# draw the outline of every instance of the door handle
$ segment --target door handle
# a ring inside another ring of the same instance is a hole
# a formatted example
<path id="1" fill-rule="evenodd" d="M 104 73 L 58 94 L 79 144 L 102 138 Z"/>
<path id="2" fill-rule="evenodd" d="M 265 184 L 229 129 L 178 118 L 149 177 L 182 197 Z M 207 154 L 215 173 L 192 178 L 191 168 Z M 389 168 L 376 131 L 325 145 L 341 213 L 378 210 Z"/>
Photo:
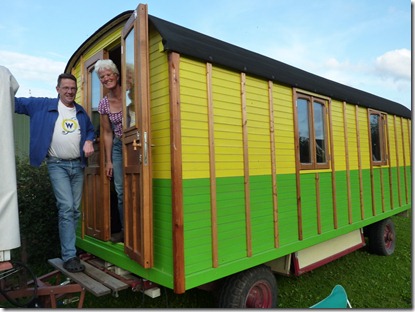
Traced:
<path id="1" fill-rule="evenodd" d="M 141 147 L 140 148 L 142 147 L 141 143 L 137 143 L 137 141 L 138 140 L 134 139 L 132 144 L 135 151 L 136 149 L 137 151 L 137 147 Z"/>
<path id="2" fill-rule="evenodd" d="M 144 132 L 144 165 L 147 165 L 148 163 L 148 139 L 147 132 Z"/>

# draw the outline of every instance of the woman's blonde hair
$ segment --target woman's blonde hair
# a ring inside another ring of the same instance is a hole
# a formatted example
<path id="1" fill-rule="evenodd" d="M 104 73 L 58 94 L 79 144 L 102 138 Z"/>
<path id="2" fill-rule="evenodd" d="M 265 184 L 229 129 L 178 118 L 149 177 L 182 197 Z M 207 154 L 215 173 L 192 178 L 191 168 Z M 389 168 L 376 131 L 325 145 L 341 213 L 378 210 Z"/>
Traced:
<path id="1" fill-rule="evenodd" d="M 99 75 L 99 71 L 104 70 L 110 70 L 118 75 L 119 75 L 119 71 L 118 71 L 117 67 L 113 61 L 109 59 L 106 59 L 102 60 L 98 60 L 95 65 L 94 67 L 94 71 Z"/>

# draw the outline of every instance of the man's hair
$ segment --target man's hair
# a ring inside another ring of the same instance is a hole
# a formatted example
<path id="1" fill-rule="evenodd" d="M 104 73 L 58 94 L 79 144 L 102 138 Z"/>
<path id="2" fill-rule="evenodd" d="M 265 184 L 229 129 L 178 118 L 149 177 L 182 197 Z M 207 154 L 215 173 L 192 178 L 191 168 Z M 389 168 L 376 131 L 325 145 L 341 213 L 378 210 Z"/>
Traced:
<path id="1" fill-rule="evenodd" d="M 75 76 L 71 74 L 67 73 L 63 73 L 58 76 L 57 85 L 59 88 L 62 79 L 70 79 L 76 82 L 74 83 L 77 83 L 77 80 Z"/>

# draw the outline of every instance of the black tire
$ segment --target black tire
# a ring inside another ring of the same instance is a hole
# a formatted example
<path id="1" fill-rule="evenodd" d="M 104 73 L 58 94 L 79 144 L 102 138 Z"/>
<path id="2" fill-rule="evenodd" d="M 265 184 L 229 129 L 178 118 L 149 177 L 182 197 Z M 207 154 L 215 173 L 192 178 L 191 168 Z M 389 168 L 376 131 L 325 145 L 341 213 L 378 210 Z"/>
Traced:
<path id="1" fill-rule="evenodd" d="M 219 294 L 219 308 L 277 308 L 277 283 L 274 275 L 270 268 L 264 265 L 261 265 L 235 274 L 227 278 L 221 288 Z"/>
<path id="2" fill-rule="evenodd" d="M 375 223 L 371 225 L 368 238 L 369 250 L 370 252 L 379 255 L 388 256 L 394 253 L 396 242 L 396 236 L 395 227 L 393 222 L 391 218 L 387 218 Z"/>
<path id="3" fill-rule="evenodd" d="M 37 289 L 38 287 L 36 277 L 26 264 L 18 261 L 11 261 L 12 266 L 10 269 L 0 272 L 0 294 L 8 301 L 15 306 L 24 308 L 25 307 L 30 307 L 37 297 Z M 33 286 L 28 288 L 28 282 L 33 281 Z"/>

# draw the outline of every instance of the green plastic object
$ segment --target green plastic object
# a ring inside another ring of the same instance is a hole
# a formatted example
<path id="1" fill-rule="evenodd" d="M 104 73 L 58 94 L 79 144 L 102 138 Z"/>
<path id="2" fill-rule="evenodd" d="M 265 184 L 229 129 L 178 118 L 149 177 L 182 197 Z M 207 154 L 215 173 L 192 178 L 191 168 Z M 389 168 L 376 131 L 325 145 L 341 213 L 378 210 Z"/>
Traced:
<path id="1" fill-rule="evenodd" d="M 350 302 L 349 301 L 347 297 L 347 294 L 344 288 L 340 285 L 336 285 L 333 289 L 329 296 L 328 296 L 324 299 L 310 307 L 311 308 L 321 309 L 326 308 L 351 308 Z"/>

